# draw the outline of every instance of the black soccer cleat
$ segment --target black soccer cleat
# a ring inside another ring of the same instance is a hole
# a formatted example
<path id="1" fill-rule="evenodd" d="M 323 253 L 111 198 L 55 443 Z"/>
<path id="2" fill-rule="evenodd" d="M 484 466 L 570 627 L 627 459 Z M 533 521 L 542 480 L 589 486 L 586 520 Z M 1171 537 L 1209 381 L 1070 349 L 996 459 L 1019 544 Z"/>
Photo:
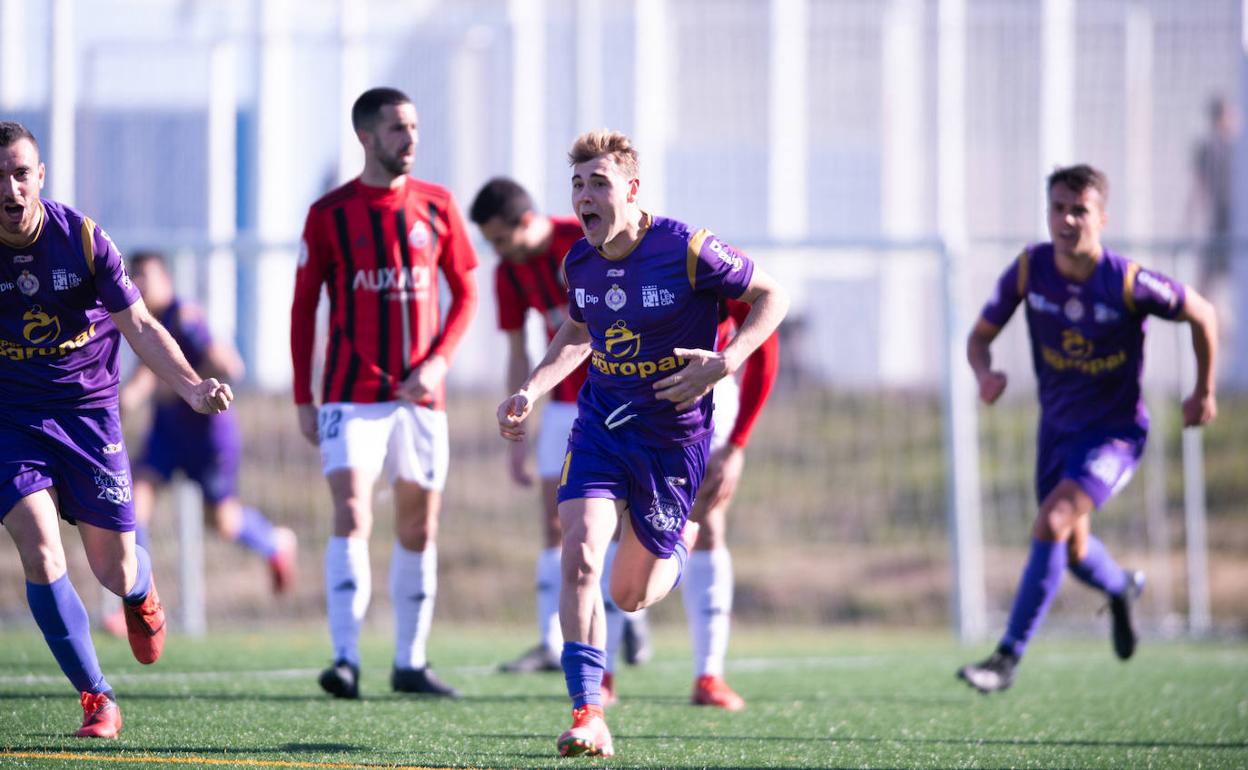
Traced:
<path id="1" fill-rule="evenodd" d="M 319 677 L 319 683 L 322 689 L 337 698 L 352 699 L 359 699 L 359 670 L 357 666 L 344 660 L 337 660 L 331 667 L 324 670 Z"/>
<path id="2" fill-rule="evenodd" d="M 643 614 L 639 616 L 626 616 L 623 628 L 622 644 L 624 659 L 628 665 L 633 666 L 644 664 L 652 658 L 653 652 L 650 640 L 650 629 L 647 615 Z"/>
<path id="3" fill-rule="evenodd" d="M 460 697 L 460 693 L 456 689 L 440 680 L 434 673 L 429 666 L 416 669 L 409 669 L 393 668 L 391 678 L 391 685 L 393 690 L 400 693 L 428 695 L 456 699 Z"/>
<path id="4" fill-rule="evenodd" d="M 513 660 L 499 665 L 499 671 L 505 673 L 532 673 L 561 671 L 562 667 L 559 658 L 547 648 L 545 644 L 538 644 Z"/>
<path id="5" fill-rule="evenodd" d="M 987 659 L 979 663 L 969 664 L 958 670 L 957 676 L 979 692 L 987 694 L 1008 689 L 1014 681 L 1016 667 L 1019 659 L 1013 655 L 996 649 Z"/>
<path id="6" fill-rule="evenodd" d="M 1133 656 L 1138 641 L 1138 635 L 1134 627 L 1131 610 L 1133 605 L 1142 592 L 1145 584 L 1144 572 L 1138 571 L 1127 571 L 1127 585 L 1120 594 L 1110 597 L 1109 607 L 1112 617 L 1112 639 L 1114 650 L 1118 658 L 1126 660 Z"/>

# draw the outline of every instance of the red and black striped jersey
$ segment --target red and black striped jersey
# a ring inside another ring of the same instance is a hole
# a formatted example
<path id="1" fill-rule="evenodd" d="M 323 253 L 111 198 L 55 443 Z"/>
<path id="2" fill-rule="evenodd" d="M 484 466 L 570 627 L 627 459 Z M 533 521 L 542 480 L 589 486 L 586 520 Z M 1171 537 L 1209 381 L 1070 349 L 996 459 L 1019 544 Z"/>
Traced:
<path id="1" fill-rule="evenodd" d="M 739 386 L 739 406 L 736 419 L 728 440 L 732 444 L 742 448 L 746 446 L 751 432 L 774 384 L 778 372 L 779 360 L 779 347 L 778 332 L 774 332 L 746 359 Z M 726 299 L 721 304 L 721 321 L 717 331 L 717 350 L 721 350 L 726 346 L 748 314 L 751 306 L 738 300 Z"/>
<path id="2" fill-rule="evenodd" d="M 575 217 L 551 217 L 553 228 L 550 245 L 544 253 L 527 258 L 524 262 L 500 261 L 495 270 L 495 285 L 497 298 L 499 328 L 504 331 L 523 330 L 527 310 L 533 309 L 542 316 L 550 340 L 568 316 L 568 294 L 562 270 L 563 260 L 571 246 L 584 235 L 579 222 Z M 588 364 L 587 360 L 551 391 L 552 400 L 574 403 L 587 376 Z"/>
<path id="3" fill-rule="evenodd" d="M 321 401 L 369 403 L 394 400 L 396 387 L 427 357 L 437 354 L 449 359 L 475 312 L 476 292 L 473 271 L 478 263 L 456 203 L 446 188 L 409 177 L 399 188 L 373 188 L 356 179 L 327 194 L 311 206 L 306 220 L 290 319 L 294 399 L 297 404 L 312 403 L 311 374 L 316 312 L 322 285 L 326 287 L 331 305 Z M 443 320 L 438 299 L 437 271 L 441 269 L 453 297 Z M 442 409 L 445 394 L 440 390 L 431 406 Z"/>

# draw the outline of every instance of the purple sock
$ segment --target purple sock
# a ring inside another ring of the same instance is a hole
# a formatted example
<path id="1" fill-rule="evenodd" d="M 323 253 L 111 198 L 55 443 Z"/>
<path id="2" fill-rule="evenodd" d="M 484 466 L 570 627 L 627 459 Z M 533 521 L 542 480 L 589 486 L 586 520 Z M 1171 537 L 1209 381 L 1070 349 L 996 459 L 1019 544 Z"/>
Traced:
<path id="1" fill-rule="evenodd" d="M 1088 539 L 1086 552 L 1082 561 L 1070 563 L 1069 570 L 1083 583 L 1111 595 L 1120 595 L 1127 585 L 1127 576 L 1124 570 L 1115 562 L 1099 539 L 1090 535 Z"/>
<path id="2" fill-rule="evenodd" d="M 133 585 L 123 598 L 123 602 L 130 605 L 136 605 L 141 604 L 149 592 L 151 583 L 151 567 L 150 556 L 146 548 L 136 545 L 136 557 L 138 564 L 138 569 L 135 581 Z"/>
<path id="3" fill-rule="evenodd" d="M 677 563 L 677 575 L 672 587 L 673 592 L 680 585 L 683 574 L 688 558 L 688 550 L 685 544 L 682 540 L 677 540 L 674 546 L 671 558 L 675 559 Z"/>
<path id="4" fill-rule="evenodd" d="M 1038 628 L 1059 590 L 1068 559 L 1066 543 L 1045 541 L 1033 539 L 1029 558 L 1023 572 L 1010 615 L 1006 633 L 999 645 L 999 649 L 1021 658 L 1029 640 Z"/>
<path id="5" fill-rule="evenodd" d="M 588 644 L 577 642 L 565 642 L 562 650 L 561 663 L 565 676 L 568 692 L 572 700 L 574 708 L 581 708 L 587 705 L 602 706 L 601 684 L 606 662 L 606 651 Z"/>
<path id="6" fill-rule="evenodd" d="M 78 594 L 66 574 L 48 586 L 27 582 L 26 589 L 28 603 L 38 626 L 61 669 L 79 692 L 101 693 L 111 690 L 100 667 L 90 635 L 88 614 Z"/>
<path id="7" fill-rule="evenodd" d="M 136 544 L 146 549 L 150 550 L 149 542 L 150 542 L 148 526 L 137 524 L 134 531 Z"/>
<path id="8" fill-rule="evenodd" d="M 235 542 L 267 558 L 271 558 L 276 551 L 276 544 L 273 524 L 260 512 L 254 508 L 245 506 L 242 510 L 241 525 L 236 537 Z"/>

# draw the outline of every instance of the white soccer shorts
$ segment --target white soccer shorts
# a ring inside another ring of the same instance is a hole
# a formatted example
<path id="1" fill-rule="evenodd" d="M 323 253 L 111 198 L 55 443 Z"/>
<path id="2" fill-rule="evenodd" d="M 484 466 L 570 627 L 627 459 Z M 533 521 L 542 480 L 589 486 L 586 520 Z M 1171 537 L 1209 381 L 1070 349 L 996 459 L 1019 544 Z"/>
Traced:
<path id="1" fill-rule="evenodd" d="M 740 390 L 737 380 L 731 377 L 725 377 L 718 382 L 713 389 L 714 414 L 714 431 L 710 448 L 712 452 L 726 445 L 736 421 L 739 409 L 739 394 Z"/>
<path id="2" fill-rule="evenodd" d="M 538 475 L 542 480 L 560 478 L 567 448 L 567 443 L 570 432 L 578 413 L 577 403 L 573 402 L 552 401 L 546 404 L 542 412 L 536 443 L 536 459 Z"/>
<path id="3" fill-rule="evenodd" d="M 319 412 L 319 432 L 323 474 L 349 467 L 375 475 L 386 471 L 390 482 L 402 479 L 433 491 L 441 491 L 445 485 L 449 462 L 448 426 L 446 413 L 401 400 L 377 403 L 328 403 L 321 406 Z"/>

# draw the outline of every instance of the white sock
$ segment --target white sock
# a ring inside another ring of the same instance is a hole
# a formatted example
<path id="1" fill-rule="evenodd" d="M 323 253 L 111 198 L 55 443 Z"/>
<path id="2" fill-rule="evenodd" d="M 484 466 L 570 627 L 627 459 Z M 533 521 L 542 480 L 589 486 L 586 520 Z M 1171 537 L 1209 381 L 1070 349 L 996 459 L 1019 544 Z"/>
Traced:
<path id="1" fill-rule="evenodd" d="M 563 641 L 559 618 L 559 599 L 561 582 L 560 557 L 560 547 L 542 549 L 539 554 L 536 567 L 536 611 L 539 636 L 548 651 L 557 657 L 561 654 Z"/>
<path id="2" fill-rule="evenodd" d="M 394 666 L 401 669 L 418 669 L 427 666 L 427 641 L 429 636 L 437 590 L 437 547 L 430 543 L 423 552 L 410 551 L 395 542 L 390 566 L 389 585 L 395 616 L 396 642 Z"/>
<path id="3" fill-rule="evenodd" d="M 722 677 L 729 636 L 730 618 L 734 589 L 734 579 L 730 552 L 725 548 L 709 551 L 695 550 L 690 554 L 683 582 L 683 599 L 693 646 L 696 676 L 709 674 Z"/>
<path id="4" fill-rule="evenodd" d="M 325 578 L 328 620 L 335 661 L 344 660 L 354 665 L 359 666 L 358 640 L 363 619 L 371 597 L 371 569 L 367 539 L 331 536 L 327 544 L 325 562 Z"/>
<path id="5" fill-rule="evenodd" d="M 607 639 L 606 644 L 606 672 L 614 673 L 619 650 L 622 644 L 625 615 L 614 603 L 611 599 L 609 587 L 612 569 L 617 549 L 617 543 L 613 541 L 609 546 L 604 561 L 604 566 L 600 584 L 603 596 L 606 618 Z"/>

